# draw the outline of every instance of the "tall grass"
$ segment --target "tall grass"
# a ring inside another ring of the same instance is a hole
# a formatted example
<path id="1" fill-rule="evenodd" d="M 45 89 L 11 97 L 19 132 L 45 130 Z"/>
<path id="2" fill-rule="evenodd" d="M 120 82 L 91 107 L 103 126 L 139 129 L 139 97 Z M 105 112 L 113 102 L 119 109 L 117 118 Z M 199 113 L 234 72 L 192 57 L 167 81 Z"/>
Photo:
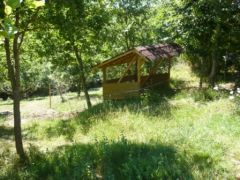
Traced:
<path id="1" fill-rule="evenodd" d="M 0 179 L 125 179 L 234 179 L 239 172 L 240 150 L 240 124 L 239 99 L 233 100 L 228 99 L 228 94 L 223 91 L 217 91 L 206 89 L 200 90 L 184 86 L 180 89 L 174 86 L 184 85 L 179 77 L 173 80 L 170 88 L 163 88 L 146 91 L 141 98 L 118 101 L 105 101 L 95 105 L 92 109 L 82 111 L 75 117 L 65 120 L 51 120 L 26 124 L 23 131 L 25 144 L 32 144 L 27 146 L 29 161 L 24 165 L 20 165 L 11 150 L 5 148 L 0 154 Z M 9 134 L 5 134 L 6 139 Z"/>

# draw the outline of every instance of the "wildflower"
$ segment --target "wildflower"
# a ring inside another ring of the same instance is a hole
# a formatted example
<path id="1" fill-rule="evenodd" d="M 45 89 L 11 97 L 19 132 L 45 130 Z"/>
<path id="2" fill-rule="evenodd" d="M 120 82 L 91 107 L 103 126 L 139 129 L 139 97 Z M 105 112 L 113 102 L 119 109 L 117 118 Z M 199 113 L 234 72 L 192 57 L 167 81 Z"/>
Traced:
<path id="1" fill-rule="evenodd" d="M 237 88 L 237 93 L 240 94 L 240 88 Z"/>
<path id="2" fill-rule="evenodd" d="M 229 99 L 232 100 L 234 99 L 234 96 L 229 96 Z"/>
<path id="3" fill-rule="evenodd" d="M 216 85 L 213 89 L 217 91 L 219 90 L 219 87 L 217 86 Z"/>

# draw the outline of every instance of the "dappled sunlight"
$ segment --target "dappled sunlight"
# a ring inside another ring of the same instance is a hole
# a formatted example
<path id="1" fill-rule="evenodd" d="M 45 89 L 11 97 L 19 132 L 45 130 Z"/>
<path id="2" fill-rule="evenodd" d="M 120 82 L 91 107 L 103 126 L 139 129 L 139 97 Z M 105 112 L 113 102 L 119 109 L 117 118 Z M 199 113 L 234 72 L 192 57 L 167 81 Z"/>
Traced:
<path id="1" fill-rule="evenodd" d="M 187 63 L 187 62 L 182 61 L 184 62 L 176 62 L 173 67 L 172 70 L 171 77 L 173 80 L 173 82 L 181 82 L 184 83 L 185 87 L 198 87 L 198 83 L 199 79 L 191 70 L 191 68 Z M 179 85 L 179 83 L 178 84 L 175 85 Z M 177 88 L 179 88 L 178 86 Z"/>
<path id="2" fill-rule="evenodd" d="M 0 139 L 4 139 L 13 140 L 13 128 L 4 126 L 0 126 Z"/>

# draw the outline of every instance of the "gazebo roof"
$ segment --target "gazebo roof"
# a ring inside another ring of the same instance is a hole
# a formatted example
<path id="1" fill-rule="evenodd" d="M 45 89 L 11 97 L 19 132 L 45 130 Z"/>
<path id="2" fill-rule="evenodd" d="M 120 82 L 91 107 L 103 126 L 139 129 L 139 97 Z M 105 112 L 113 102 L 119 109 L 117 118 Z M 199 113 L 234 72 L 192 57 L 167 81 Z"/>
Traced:
<path id="1" fill-rule="evenodd" d="M 95 67 L 101 68 L 114 65 L 121 64 L 128 61 L 128 60 L 132 60 L 130 59 L 137 54 L 137 55 L 141 56 L 147 61 L 153 61 L 157 60 L 161 58 L 167 58 L 167 59 L 180 55 L 181 51 L 182 53 L 182 49 L 178 44 L 172 43 L 166 43 L 162 44 L 146 46 L 142 46 L 136 47 L 126 52 L 116 56 L 115 57 L 105 61 Z"/>
<path id="2" fill-rule="evenodd" d="M 177 56 L 182 52 L 182 48 L 178 45 L 173 43 L 171 44 L 161 44 L 150 46 L 144 46 L 136 47 L 135 49 L 143 56 L 147 59 L 152 61 L 156 60 L 160 58 L 170 58 L 176 56 Z"/>

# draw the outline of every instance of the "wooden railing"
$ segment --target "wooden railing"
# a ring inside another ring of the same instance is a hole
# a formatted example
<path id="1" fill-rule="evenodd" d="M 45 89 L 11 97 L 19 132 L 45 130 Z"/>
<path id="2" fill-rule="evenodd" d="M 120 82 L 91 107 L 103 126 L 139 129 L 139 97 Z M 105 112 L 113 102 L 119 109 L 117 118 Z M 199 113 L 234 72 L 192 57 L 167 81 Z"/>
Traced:
<path id="1" fill-rule="evenodd" d="M 136 82 L 136 76 L 127 76 L 123 78 L 122 77 L 122 82 L 118 83 L 118 79 L 109 80 L 104 83 L 103 84 L 103 95 L 104 99 L 122 99 L 128 97 L 138 96 L 140 92 L 140 90 L 146 88 L 151 87 L 169 82 L 170 76 L 170 74 L 166 73 L 162 74 L 157 74 L 149 76 L 142 76 L 141 78 L 141 82 Z"/>
<path id="2" fill-rule="evenodd" d="M 140 84 L 136 82 L 124 82 L 122 83 L 104 83 L 103 86 L 103 95 L 104 99 L 122 99 L 127 97 L 131 97 L 139 95 Z"/>

